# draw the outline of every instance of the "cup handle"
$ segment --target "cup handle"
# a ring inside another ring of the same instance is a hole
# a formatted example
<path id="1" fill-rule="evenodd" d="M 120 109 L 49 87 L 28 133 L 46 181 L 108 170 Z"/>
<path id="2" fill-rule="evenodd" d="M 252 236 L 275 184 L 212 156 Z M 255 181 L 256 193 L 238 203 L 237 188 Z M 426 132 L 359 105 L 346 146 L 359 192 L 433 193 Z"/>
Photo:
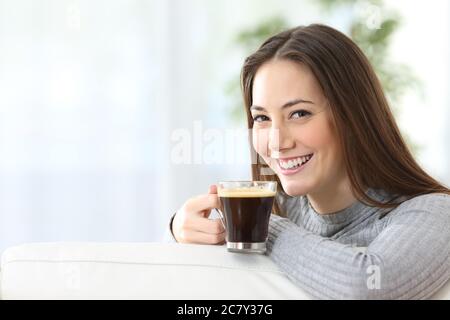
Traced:
<path id="1" fill-rule="evenodd" d="M 219 214 L 220 220 L 225 230 L 226 230 L 225 220 L 224 217 L 222 213 L 219 209 L 215 208 L 213 209 Z"/>

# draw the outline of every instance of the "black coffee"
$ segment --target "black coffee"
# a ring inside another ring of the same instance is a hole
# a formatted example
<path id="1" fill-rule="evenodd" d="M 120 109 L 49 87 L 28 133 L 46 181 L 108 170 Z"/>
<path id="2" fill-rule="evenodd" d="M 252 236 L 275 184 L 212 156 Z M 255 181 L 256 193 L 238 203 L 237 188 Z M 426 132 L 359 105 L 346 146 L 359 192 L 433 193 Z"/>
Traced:
<path id="1" fill-rule="evenodd" d="M 237 190 L 226 190 L 219 192 L 219 196 L 227 230 L 227 241 L 232 242 L 265 242 L 268 234 L 268 227 L 270 215 L 274 200 L 275 192 L 268 190 L 249 191 Z"/>

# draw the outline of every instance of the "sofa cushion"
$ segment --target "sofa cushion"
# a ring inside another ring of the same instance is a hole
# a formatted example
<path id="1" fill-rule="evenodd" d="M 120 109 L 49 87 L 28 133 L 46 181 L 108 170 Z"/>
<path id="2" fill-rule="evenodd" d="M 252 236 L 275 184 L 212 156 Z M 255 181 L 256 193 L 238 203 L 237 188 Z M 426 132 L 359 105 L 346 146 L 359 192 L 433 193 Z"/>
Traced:
<path id="1" fill-rule="evenodd" d="M 1 299 L 308 299 L 307 295 L 286 277 L 267 256 L 255 254 L 228 253 L 225 246 L 219 246 L 158 243 L 34 243 L 9 248 L 2 254 L 1 267 Z"/>

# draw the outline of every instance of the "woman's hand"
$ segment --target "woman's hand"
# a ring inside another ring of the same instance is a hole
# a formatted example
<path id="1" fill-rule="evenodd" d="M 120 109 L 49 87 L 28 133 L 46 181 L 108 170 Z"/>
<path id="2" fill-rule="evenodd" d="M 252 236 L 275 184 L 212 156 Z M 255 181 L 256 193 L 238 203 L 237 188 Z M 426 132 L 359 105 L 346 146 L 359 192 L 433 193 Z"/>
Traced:
<path id="1" fill-rule="evenodd" d="M 172 231 L 177 242 L 182 243 L 213 244 L 225 244 L 225 230 L 220 219 L 215 219 L 213 220 L 208 218 L 211 212 L 211 209 L 220 207 L 219 200 L 217 193 L 217 188 L 215 185 L 211 185 L 207 194 L 197 196 L 186 201 L 179 211 L 178 210 L 173 220 L 172 227 Z"/>

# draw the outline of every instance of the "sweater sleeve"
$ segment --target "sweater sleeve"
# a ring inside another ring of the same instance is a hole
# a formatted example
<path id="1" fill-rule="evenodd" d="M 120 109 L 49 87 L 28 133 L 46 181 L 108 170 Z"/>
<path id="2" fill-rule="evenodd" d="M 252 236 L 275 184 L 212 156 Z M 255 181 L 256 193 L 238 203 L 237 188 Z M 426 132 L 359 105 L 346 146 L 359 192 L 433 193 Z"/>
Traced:
<path id="1" fill-rule="evenodd" d="M 268 249 L 266 254 L 286 273 L 291 280 L 315 298 L 324 299 L 421 299 L 428 298 L 440 288 L 450 277 L 450 196 L 434 196 L 437 201 L 425 201 L 428 205 L 420 205 L 420 201 L 414 201 L 393 212 L 386 226 L 365 250 L 311 233 L 288 219 L 272 215 L 269 227 Z"/>

